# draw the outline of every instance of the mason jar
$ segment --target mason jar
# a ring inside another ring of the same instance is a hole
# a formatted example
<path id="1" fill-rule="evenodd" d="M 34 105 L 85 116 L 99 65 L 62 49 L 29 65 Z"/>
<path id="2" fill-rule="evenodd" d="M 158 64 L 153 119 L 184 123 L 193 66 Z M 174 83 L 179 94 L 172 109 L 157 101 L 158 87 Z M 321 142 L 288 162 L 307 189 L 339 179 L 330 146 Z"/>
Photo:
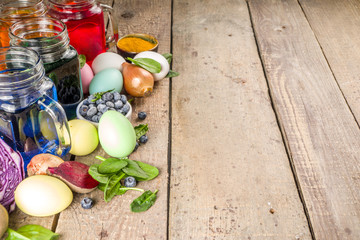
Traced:
<path id="1" fill-rule="evenodd" d="M 69 128 L 64 110 L 56 100 L 56 90 L 54 84 L 49 78 L 45 76 L 45 71 L 40 57 L 38 53 L 31 49 L 19 47 L 6 47 L 0 49 L 0 137 L 11 147 L 16 151 L 20 152 L 23 158 L 25 169 L 32 157 L 40 153 L 50 153 L 62 157 L 66 155 L 70 150 L 71 144 Z"/>
<path id="2" fill-rule="evenodd" d="M 32 17 L 43 16 L 47 13 L 47 8 L 43 1 L 44 0 L 1 0 L 0 3 L 0 47 L 5 47 L 9 46 L 9 42 L 10 40 L 8 34 L 8 29 L 13 23 L 22 19 Z"/>
<path id="3" fill-rule="evenodd" d="M 46 75 L 52 79 L 57 89 L 57 99 L 64 109 L 69 120 L 76 118 L 76 107 L 83 99 L 83 94 L 81 80 L 81 71 L 77 52 L 69 43 L 69 38 L 66 25 L 58 19 L 46 17 L 35 17 L 21 20 L 10 26 L 10 42 L 11 46 L 18 46 L 27 47 L 37 51 L 40 55 L 44 65 Z"/>

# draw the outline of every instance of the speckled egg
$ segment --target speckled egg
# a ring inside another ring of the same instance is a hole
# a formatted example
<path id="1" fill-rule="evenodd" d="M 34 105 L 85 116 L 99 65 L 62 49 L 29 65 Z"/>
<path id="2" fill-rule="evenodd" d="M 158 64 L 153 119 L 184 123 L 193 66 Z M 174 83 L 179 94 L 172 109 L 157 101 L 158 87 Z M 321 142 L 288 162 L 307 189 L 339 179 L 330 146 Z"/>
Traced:
<path id="1" fill-rule="evenodd" d="M 123 86 L 123 79 L 122 75 L 120 71 L 114 68 L 109 68 L 101 71 L 95 75 L 90 84 L 89 89 L 89 93 L 92 94 L 99 92 L 102 92 L 114 89 L 114 91 L 119 92 L 122 90 Z"/>
<path id="2" fill-rule="evenodd" d="M 132 153 L 135 147 L 136 143 L 136 137 L 134 129 L 131 123 L 125 116 L 120 113 L 116 111 L 111 110 L 104 113 L 100 119 L 98 127 L 98 131 L 100 143 L 105 152 L 111 156 L 120 158 L 125 157 Z"/>

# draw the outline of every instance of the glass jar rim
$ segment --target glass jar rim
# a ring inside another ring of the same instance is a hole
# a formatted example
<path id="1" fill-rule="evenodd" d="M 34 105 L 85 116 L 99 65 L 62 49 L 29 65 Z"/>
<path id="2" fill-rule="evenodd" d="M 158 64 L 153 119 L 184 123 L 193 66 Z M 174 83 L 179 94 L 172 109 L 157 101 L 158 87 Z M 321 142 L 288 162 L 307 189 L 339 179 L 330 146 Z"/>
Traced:
<path id="1" fill-rule="evenodd" d="M 17 19 L 29 17 L 33 17 L 37 16 L 40 11 L 40 16 L 44 15 L 47 11 L 46 4 L 45 6 L 44 0 L 21 0 L 19 1 L 9 1 L 5 3 L 0 4 L 0 20 L 15 19 Z M 24 15 L 24 11 L 20 14 L 18 12 L 19 9 L 23 10 L 35 10 L 37 11 L 32 11 L 25 14 Z M 26 4 L 22 6 L 20 5 L 19 7 L 19 4 Z"/>
<path id="2" fill-rule="evenodd" d="M 72 9 L 77 8 L 81 8 L 87 6 L 89 6 L 95 4 L 96 0 L 84 0 L 76 1 L 71 4 L 63 3 L 61 3 L 56 0 L 48 0 L 48 3 L 58 7 L 66 9 L 67 8 Z"/>

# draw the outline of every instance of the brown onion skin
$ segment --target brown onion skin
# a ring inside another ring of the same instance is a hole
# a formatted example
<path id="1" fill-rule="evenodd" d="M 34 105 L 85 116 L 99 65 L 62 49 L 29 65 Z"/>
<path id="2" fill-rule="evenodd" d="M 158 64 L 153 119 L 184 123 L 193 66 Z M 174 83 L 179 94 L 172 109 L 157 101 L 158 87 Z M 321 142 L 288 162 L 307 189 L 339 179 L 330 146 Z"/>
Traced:
<path id="1" fill-rule="evenodd" d="M 140 67 L 130 63 L 124 62 L 122 65 L 122 71 L 124 82 L 124 87 L 127 93 L 135 97 L 143 97 L 148 95 L 152 92 L 154 84 L 154 79 L 152 74 L 146 70 Z"/>

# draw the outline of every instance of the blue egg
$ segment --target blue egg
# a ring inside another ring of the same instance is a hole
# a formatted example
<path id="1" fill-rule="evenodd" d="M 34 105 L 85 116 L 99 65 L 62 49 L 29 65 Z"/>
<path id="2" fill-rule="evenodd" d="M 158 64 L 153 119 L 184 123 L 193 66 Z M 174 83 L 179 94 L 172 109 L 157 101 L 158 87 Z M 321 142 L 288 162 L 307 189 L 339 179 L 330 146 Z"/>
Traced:
<path id="1" fill-rule="evenodd" d="M 121 91 L 123 87 L 123 77 L 121 73 L 118 69 L 114 68 L 107 68 L 97 73 L 93 78 L 90 84 L 89 89 L 89 93 L 92 94 L 99 92 L 104 92 L 109 90 L 113 90 L 117 92 Z"/>

